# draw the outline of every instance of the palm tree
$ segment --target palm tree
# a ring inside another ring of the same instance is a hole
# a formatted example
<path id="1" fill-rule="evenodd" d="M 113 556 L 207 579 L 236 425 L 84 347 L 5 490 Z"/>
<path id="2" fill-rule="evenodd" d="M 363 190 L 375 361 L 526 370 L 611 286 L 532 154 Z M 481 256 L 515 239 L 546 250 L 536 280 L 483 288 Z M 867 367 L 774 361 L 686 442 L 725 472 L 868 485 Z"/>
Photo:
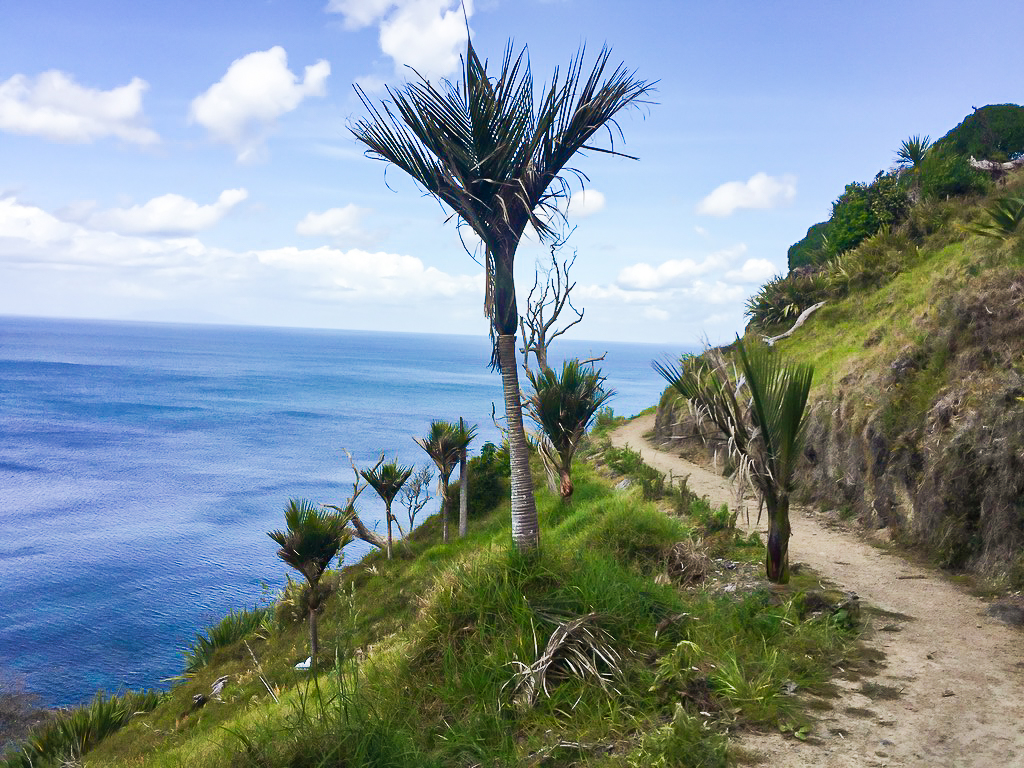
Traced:
<path id="1" fill-rule="evenodd" d="M 549 470 L 558 473 L 560 494 L 563 502 L 569 503 L 574 489 L 571 477 L 571 462 L 598 409 L 614 395 L 614 391 L 603 389 L 604 379 L 599 370 L 585 367 L 575 358 L 563 362 L 561 376 L 549 368 L 537 372 L 527 371 L 533 390 L 526 403 L 530 416 L 542 431 L 539 441 L 541 455 Z"/>
<path id="2" fill-rule="evenodd" d="M 459 537 L 465 537 L 468 532 L 468 446 L 477 435 L 477 426 L 466 427 L 464 420 L 460 417 L 458 426 L 455 434 L 459 449 L 460 489 Z"/>
<path id="3" fill-rule="evenodd" d="M 321 604 L 319 583 L 330 562 L 352 539 L 351 533 L 347 530 L 345 517 L 332 512 L 326 512 L 309 501 L 291 499 L 285 509 L 286 531 L 274 531 L 267 533 L 280 547 L 277 553 L 280 559 L 302 574 L 309 584 L 310 654 L 315 664 L 318 650 L 317 613 Z"/>
<path id="4" fill-rule="evenodd" d="M 617 155 L 621 153 L 587 144 L 600 129 L 615 126 L 614 117 L 626 107 L 638 104 L 653 88 L 620 65 L 604 79 L 611 51 L 603 48 L 590 74 L 584 80 L 583 49 L 571 60 L 563 83 L 556 69 L 551 84 L 536 96 L 526 48 L 517 57 L 509 44 L 497 77 L 490 77 L 469 39 L 460 80 L 437 87 L 424 77 L 388 92 L 390 100 L 377 108 L 357 85 L 356 89 L 371 117 L 357 121 L 350 130 L 372 158 L 389 162 L 403 170 L 475 232 L 483 245 L 486 280 L 484 306 L 496 343 L 492 358 L 501 372 L 511 459 L 511 506 L 513 539 L 521 550 L 538 548 L 540 539 L 515 357 L 515 338 L 519 321 L 513 274 L 514 257 L 525 229 L 531 225 L 545 241 L 557 240 L 559 220 L 565 220 L 556 204 L 570 193 L 566 172 L 585 179 L 581 173 L 565 166 L 581 148 Z"/>
<path id="5" fill-rule="evenodd" d="M 425 438 L 412 438 L 428 454 L 438 468 L 439 474 L 439 494 L 442 524 L 442 537 L 444 542 L 448 542 L 448 519 L 449 501 L 447 489 L 451 474 L 460 456 L 459 428 L 449 422 L 436 420 L 431 422 L 429 435 Z"/>
<path id="6" fill-rule="evenodd" d="M 910 168 L 917 169 L 920 165 L 931 146 L 930 137 L 926 136 L 914 135 L 903 141 L 900 147 L 896 152 L 897 165 L 906 168 Z"/>
<path id="7" fill-rule="evenodd" d="M 362 470 L 360 474 L 385 502 L 387 525 L 386 556 L 388 560 L 392 559 L 392 525 L 393 517 L 391 509 L 395 498 L 412 473 L 413 467 L 398 464 L 397 459 L 390 462 L 379 462 L 377 466 L 368 470 Z"/>
<path id="8" fill-rule="evenodd" d="M 729 371 L 729 365 L 720 350 L 708 350 L 700 357 L 689 356 L 682 358 L 681 365 L 653 363 L 658 373 L 695 406 L 699 415 L 712 421 L 725 436 L 739 466 L 740 476 L 750 480 L 768 510 L 769 524 L 765 571 L 770 581 L 783 584 L 789 581 L 788 544 L 790 536 L 789 503 L 795 469 L 801 453 L 806 423 L 806 407 L 814 368 L 806 364 L 785 363 L 772 348 L 760 345 L 750 350 L 737 338 L 736 351 L 740 366 L 741 382 L 737 383 Z M 749 397 L 742 397 L 741 390 L 746 387 Z"/>

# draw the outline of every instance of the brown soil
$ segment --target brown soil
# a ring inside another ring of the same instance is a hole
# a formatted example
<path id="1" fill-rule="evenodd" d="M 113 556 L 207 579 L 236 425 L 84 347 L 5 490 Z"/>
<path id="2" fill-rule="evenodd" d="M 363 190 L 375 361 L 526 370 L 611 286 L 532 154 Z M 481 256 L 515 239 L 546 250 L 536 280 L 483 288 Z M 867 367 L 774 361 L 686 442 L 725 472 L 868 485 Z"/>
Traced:
<path id="1" fill-rule="evenodd" d="M 825 579 L 873 606 L 864 635 L 864 643 L 885 655 L 871 681 L 836 678 L 840 698 L 832 702 L 832 708 L 820 714 L 812 737 L 806 744 L 775 734 L 740 734 L 738 744 L 761 755 L 766 765 L 793 767 L 911 766 L 924 768 L 957 767 L 1024 766 L 1024 633 L 985 614 L 985 602 L 968 594 L 935 571 L 911 564 L 866 542 L 852 532 L 831 524 L 826 516 L 809 509 L 792 510 L 791 563 L 805 563 Z M 639 451 L 648 465 L 675 476 L 689 475 L 689 488 L 715 505 L 736 503 L 731 480 L 652 446 L 644 437 L 655 427 L 653 414 L 633 420 L 612 433 L 612 443 Z M 751 520 L 749 528 L 767 532 Z"/>

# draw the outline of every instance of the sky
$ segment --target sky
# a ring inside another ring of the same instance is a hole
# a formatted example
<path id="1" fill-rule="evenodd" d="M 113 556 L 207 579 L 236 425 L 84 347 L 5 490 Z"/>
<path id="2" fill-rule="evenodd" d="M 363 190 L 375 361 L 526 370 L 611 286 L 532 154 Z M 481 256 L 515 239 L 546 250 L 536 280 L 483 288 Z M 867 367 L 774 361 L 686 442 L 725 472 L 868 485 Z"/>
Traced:
<path id="1" fill-rule="evenodd" d="M 1003 0 L 845 3 L 812 0 L 618 3 L 595 0 L 438 0 L 179 0 L 175 2 L 4 0 L 0 35 L 0 314 L 485 335 L 483 269 L 467 253 L 452 215 L 395 168 L 365 156 L 348 128 L 367 113 L 352 87 L 358 83 L 375 103 L 418 73 L 434 81 L 457 75 L 468 26 L 478 53 L 496 67 L 509 43 L 527 48 L 538 89 L 585 44 L 589 63 L 603 44 L 640 79 L 657 83 L 649 104 L 620 114 L 614 146 L 638 160 L 591 152 L 573 159 L 587 180 L 574 183 L 563 256 L 575 254 L 573 303 L 586 312 L 574 338 L 692 345 L 727 341 L 743 329 L 745 300 L 768 278 L 786 270 L 786 251 L 812 224 L 828 218 L 832 201 L 853 181 L 868 181 L 892 164 L 899 142 L 916 133 L 938 139 L 978 106 L 1024 101 L 1024 48 L 1019 42 L 1024 5 Z M 520 303 L 550 257 L 545 245 L 527 238 L 515 259 Z"/>

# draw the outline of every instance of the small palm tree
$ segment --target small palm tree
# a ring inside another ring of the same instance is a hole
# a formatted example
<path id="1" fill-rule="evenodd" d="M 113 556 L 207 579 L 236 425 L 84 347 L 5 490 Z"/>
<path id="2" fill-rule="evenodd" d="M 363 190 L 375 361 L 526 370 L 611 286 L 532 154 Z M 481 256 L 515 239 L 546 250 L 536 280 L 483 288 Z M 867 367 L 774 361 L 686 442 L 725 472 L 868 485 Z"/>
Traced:
<path id="1" fill-rule="evenodd" d="M 460 492 L 459 537 L 465 537 L 468 532 L 468 447 L 477 434 L 477 425 L 467 426 L 461 416 L 456 431 L 456 441 L 459 447 Z"/>
<path id="2" fill-rule="evenodd" d="M 388 92 L 390 101 L 376 107 L 357 85 L 356 90 L 370 115 L 351 126 L 352 135 L 368 149 L 367 156 L 394 164 L 445 205 L 481 239 L 486 281 L 484 305 L 495 343 L 492 359 L 501 371 L 510 452 L 512 537 L 521 551 L 538 548 L 540 535 L 523 420 L 515 342 L 519 320 L 514 279 L 514 257 L 527 226 L 549 242 L 559 239 L 560 201 L 569 195 L 569 176 L 583 181 L 585 175 L 567 166 L 581 149 L 616 155 L 615 146 L 599 147 L 592 139 L 604 129 L 613 140 L 616 116 L 628 106 L 640 104 L 653 88 L 621 65 L 609 71 L 610 51 L 603 48 L 589 74 L 583 67 L 584 50 L 571 60 L 562 80 L 557 69 L 549 86 L 537 92 L 525 48 L 517 57 L 509 45 L 496 76 L 490 74 L 468 38 L 460 79 L 437 87 L 425 78 Z"/>
<path id="3" fill-rule="evenodd" d="M 303 575 L 309 584 L 310 595 L 309 600 L 310 644 L 311 656 L 315 664 L 318 651 L 317 613 L 321 604 L 319 582 L 330 563 L 352 539 L 344 517 L 333 512 L 327 512 L 309 501 L 291 499 L 285 509 L 286 530 L 267 533 L 280 547 L 277 553 L 279 558 Z"/>
<path id="4" fill-rule="evenodd" d="M 412 438 L 428 454 L 438 468 L 439 476 L 439 488 L 438 495 L 440 500 L 442 524 L 442 537 L 444 542 L 448 542 L 448 517 L 449 501 L 447 489 L 450 476 L 459 460 L 460 447 L 458 427 L 449 422 L 437 420 L 431 422 L 429 435 L 425 438 Z"/>
<path id="5" fill-rule="evenodd" d="M 564 362 L 560 375 L 550 368 L 537 372 L 527 371 L 533 390 L 526 403 L 529 414 L 542 432 L 539 436 L 540 453 L 550 472 L 558 473 L 560 497 L 566 504 L 570 501 L 574 488 L 571 476 L 572 460 L 598 409 L 614 395 L 614 391 L 604 389 L 604 378 L 599 371 L 583 366 L 575 358 Z"/>
<path id="6" fill-rule="evenodd" d="M 785 363 L 772 348 L 760 345 L 750 350 L 737 338 L 736 348 L 742 383 L 730 374 L 728 363 L 719 350 L 707 350 L 701 357 L 685 356 L 680 365 L 653 363 L 655 370 L 694 405 L 699 415 L 712 421 L 726 438 L 740 471 L 740 476 L 750 480 L 768 510 L 769 524 L 765 571 L 770 581 L 783 584 L 789 581 L 788 543 L 790 536 L 789 503 L 795 469 L 801 453 L 806 423 L 806 407 L 814 369 L 808 364 Z M 745 386 L 748 396 L 741 394 Z"/>
<path id="7" fill-rule="evenodd" d="M 385 502 L 387 525 L 386 554 L 388 560 L 392 559 L 392 523 L 394 519 L 391 510 L 393 501 L 412 473 L 413 467 L 398 464 L 397 459 L 390 462 L 379 462 L 377 466 L 369 470 L 362 470 L 360 474 Z"/>
<path id="8" fill-rule="evenodd" d="M 897 165 L 906 168 L 910 168 L 917 169 L 920 165 L 931 146 L 930 137 L 926 136 L 914 135 L 903 141 L 900 147 L 896 152 Z"/>

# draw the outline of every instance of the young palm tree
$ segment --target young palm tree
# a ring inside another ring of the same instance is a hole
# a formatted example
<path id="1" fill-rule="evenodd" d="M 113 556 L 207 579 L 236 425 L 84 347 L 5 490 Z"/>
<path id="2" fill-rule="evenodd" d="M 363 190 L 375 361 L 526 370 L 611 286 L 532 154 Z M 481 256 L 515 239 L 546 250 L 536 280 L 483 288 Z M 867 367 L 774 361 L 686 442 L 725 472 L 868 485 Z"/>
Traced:
<path id="1" fill-rule="evenodd" d="M 444 543 L 449 540 L 448 529 L 448 520 L 449 500 L 447 490 L 450 476 L 459 460 L 460 452 L 459 428 L 449 422 L 437 420 L 431 422 L 430 431 L 426 438 L 412 438 L 428 454 L 438 468 L 439 475 L 438 479 L 439 485 L 438 494 L 440 501 L 442 525 L 442 535 Z"/>
<path id="2" fill-rule="evenodd" d="M 582 180 L 584 175 L 565 166 L 580 149 L 620 154 L 588 143 L 600 129 L 614 127 L 614 117 L 627 106 L 638 104 L 653 88 L 620 65 L 605 78 L 610 52 L 603 48 L 590 74 L 584 78 L 582 49 L 570 62 L 563 82 L 556 71 L 549 86 L 536 94 L 526 48 L 516 57 L 510 44 L 497 77 L 490 77 L 469 39 L 460 81 L 436 87 L 426 77 L 389 92 L 390 100 L 377 108 L 357 85 L 356 89 L 370 115 L 350 128 L 356 139 L 368 147 L 368 156 L 395 164 L 456 214 L 462 224 L 470 226 L 482 242 L 486 274 L 485 309 L 496 344 L 493 357 L 501 372 L 511 458 L 512 536 L 521 550 L 539 547 L 539 532 L 515 356 L 515 338 L 519 320 L 513 274 L 515 252 L 528 225 L 549 241 L 557 238 L 560 213 L 556 204 L 570 192 L 565 171 Z"/>
<path id="3" fill-rule="evenodd" d="M 277 553 L 280 559 L 302 574 L 309 584 L 309 610 L 311 656 L 315 664 L 318 651 L 317 614 L 321 601 L 319 583 L 330 562 L 353 539 L 347 528 L 345 518 L 339 514 L 324 511 L 310 501 L 291 499 L 285 509 L 286 530 L 267 533 L 280 547 Z"/>
<path id="4" fill-rule="evenodd" d="M 539 437 L 540 453 L 547 467 L 559 476 L 559 489 L 563 502 L 569 503 L 574 489 L 571 477 L 571 466 L 573 458 L 598 409 L 614 395 L 614 391 L 603 389 L 604 378 L 599 371 L 582 366 L 575 358 L 564 362 L 561 375 L 549 368 L 527 373 L 534 391 L 525 403 L 530 415 L 542 432 Z"/>
<path id="5" fill-rule="evenodd" d="M 897 164 L 902 167 L 915 169 L 919 167 L 924 158 L 931 146 L 930 137 L 926 136 L 914 135 L 903 141 L 900 147 L 896 152 Z"/>
<path id="6" fill-rule="evenodd" d="M 699 415 L 712 421 L 727 439 L 743 477 L 748 478 L 758 492 L 768 511 L 769 525 L 765 571 L 770 581 L 783 584 L 789 581 L 788 544 L 790 536 L 789 502 L 795 468 L 801 453 L 806 422 L 806 407 L 814 368 L 808 364 L 785 364 L 772 348 L 759 346 L 749 350 L 737 339 L 736 349 L 743 383 L 737 384 L 722 353 L 709 349 L 701 357 L 685 356 L 679 366 L 654 362 L 654 367 L 663 378 L 694 405 Z M 747 398 L 740 393 L 744 385 L 750 391 Z"/>
<path id="7" fill-rule="evenodd" d="M 369 470 L 362 470 L 360 474 L 385 502 L 387 525 L 386 556 L 388 560 L 392 559 L 392 523 L 394 519 L 391 511 L 393 501 L 412 473 L 413 467 L 398 464 L 397 459 L 390 462 L 379 462 L 377 466 Z"/>
<path id="8" fill-rule="evenodd" d="M 475 425 L 467 427 L 461 416 L 456 431 L 456 438 L 459 448 L 460 490 L 459 537 L 467 536 L 468 530 L 468 446 L 477 435 L 477 429 Z"/>

